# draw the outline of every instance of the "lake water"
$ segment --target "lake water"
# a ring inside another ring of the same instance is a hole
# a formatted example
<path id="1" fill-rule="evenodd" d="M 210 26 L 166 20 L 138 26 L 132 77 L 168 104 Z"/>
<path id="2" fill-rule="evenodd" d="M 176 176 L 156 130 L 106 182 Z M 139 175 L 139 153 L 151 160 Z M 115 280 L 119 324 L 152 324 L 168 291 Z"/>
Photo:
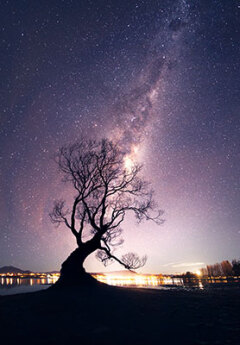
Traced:
<path id="1" fill-rule="evenodd" d="M 128 287 L 150 288 L 159 289 L 177 289 L 182 288 L 186 289 L 193 288 L 204 289 L 210 287 L 215 287 L 240 286 L 240 278 L 233 278 L 229 280 L 225 279 L 214 279 L 210 280 L 202 279 L 194 279 L 185 281 L 181 278 L 167 278 L 160 281 L 153 280 L 141 281 L 134 284 L 130 283 L 126 280 L 115 280 L 103 281 L 110 285 Z M 21 293 L 32 292 L 42 290 L 47 288 L 57 281 L 58 278 L 34 278 L 0 277 L 0 295 L 9 295 Z"/>
<path id="2" fill-rule="evenodd" d="M 9 295 L 21 293 L 32 292 L 42 290 L 47 288 L 53 284 L 58 279 L 46 278 L 21 278 L 13 277 L 9 278 L 1 277 L 0 280 L 0 295 Z"/>

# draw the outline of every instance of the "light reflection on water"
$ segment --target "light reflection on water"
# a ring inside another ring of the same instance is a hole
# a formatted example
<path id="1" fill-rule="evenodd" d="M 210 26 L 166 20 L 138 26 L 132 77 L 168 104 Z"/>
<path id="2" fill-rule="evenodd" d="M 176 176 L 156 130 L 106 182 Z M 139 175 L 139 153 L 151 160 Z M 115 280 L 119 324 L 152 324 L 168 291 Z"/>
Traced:
<path id="1" fill-rule="evenodd" d="M 240 277 L 214 277 L 196 278 L 176 277 L 157 275 L 147 275 L 125 276 L 104 275 L 94 275 L 95 278 L 100 281 L 109 285 L 118 286 L 133 287 L 144 288 L 167 289 L 180 288 L 178 287 L 187 288 L 193 288 L 204 289 L 210 287 L 216 287 L 229 286 L 233 284 L 240 283 Z"/>
<path id="2" fill-rule="evenodd" d="M 47 278 L 49 277 L 43 278 L 30 278 L 8 277 L 1 277 L 0 280 L 0 295 L 7 295 L 19 293 L 31 292 L 40 290 L 48 288 L 49 286 L 53 284 L 57 281 L 58 277 L 56 278 Z"/>
<path id="3" fill-rule="evenodd" d="M 184 282 L 181 278 L 177 278 L 154 276 L 141 275 L 131 276 L 125 276 L 103 275 L 94 275 L 95 278 L 101 282 L 105 283 L 109 285 L 118 286 L 124 286 L 128 287 L 132 286 L 137 287 L 151 287 L 155 288 L 160 287 L 164 285 L 172 285 L 183 286 Z"/>
<path id="4" fill-rule="evenodd" d="M 158 289 L 170 289 L 182 287 L 183 288 L 194 288 L 203 289 L 210 286 L 214 286 L 215 287 L 224 285 L 228 285 L 236 283 L 240 283 L 239 277 L 233 277 L 229 279 L 218 278 L 194 279 L 188 279 L 168 277 L 148 276 L 123 277 L 107 275 L 94 275 L 95 278 L 100 281 L 109 285 L 127 287 L 151 288 Z M 0 277 L 0 295 L 7 295 L 19 293 L 31 292 L 41 290 L 47 288 L 58 280 L 58 277 L 34 278 L 4 277 Z"/>

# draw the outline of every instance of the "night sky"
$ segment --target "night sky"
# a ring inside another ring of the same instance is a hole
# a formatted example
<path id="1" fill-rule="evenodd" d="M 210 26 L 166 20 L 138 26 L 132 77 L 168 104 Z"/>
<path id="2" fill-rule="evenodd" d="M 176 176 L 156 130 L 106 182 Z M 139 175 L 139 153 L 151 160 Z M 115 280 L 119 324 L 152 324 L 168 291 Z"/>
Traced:
<path id="1" fill-rule="evenodd" d="M 60 269 L 60 264 L 76 246 L 70 230 L 54 227 L 48 216 L 55 198 L 72 198 L 72 190 L 63 184 L 52 157 L 58 147 L 83 137 L 119 139 L 132 158 L 144 164 L 144 176 L 152 182 L 157 203 L 164 211 L 165 225 L 159 226 L 146 222 L 138 226 L 133 217 L 128 217 L 124 225 L 125 243 L 116 253 L 120 255 L 131 250 L 148 256 L 148 261 L 142 272 L 172 272 L 193 271 L 206 264 L 240 257 L 240 65 L 240 2 L 236 0 L 162 0 L 80 1 L 76 0 L 48 1 L 6 1 L 1 1 L 1 54 L 0 151 L 0 266 L 9 265 L 39 271 Z M 93 256 L 87 260 L 86 267 L 88 271 L 101 271 L 105 268 Z M 117 263 L 107 267 L 112 270 L 123 269 Z"/>

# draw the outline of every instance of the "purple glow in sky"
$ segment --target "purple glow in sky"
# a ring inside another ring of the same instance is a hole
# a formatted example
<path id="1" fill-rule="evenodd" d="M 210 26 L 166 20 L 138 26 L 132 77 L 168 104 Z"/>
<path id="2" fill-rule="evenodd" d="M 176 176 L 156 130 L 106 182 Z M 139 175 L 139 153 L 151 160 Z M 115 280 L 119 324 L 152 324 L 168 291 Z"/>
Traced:
<path id="1" fill-rule="evenodd" d="M 39 271 L 59 269 L 61 263 L 75 247 L 74 239 L 69 231 L 63 228 L 54 228 L 48 216 L 55 198 L 64 197 L 71 198 L 71 191 L 61 183 L 61 178 L 51 158 L 58 147 L 82 137 L 97 138 L 118 138 L 131 155 L 144 164 L 144 173 L 155 191 L 155 198 L 161 208 L 165 210 L 165 224 L 159 227 L 148 222 L 138 226 L 133 218 L 127 218 L 124 227 L 125 244 L 117 253 L 133 250 L 141 255 L 148 254 L 148 262 L 141 272 L 179 272 L 197 269 L 206 264 L 228 259 L 239 258 L 240 228 L 240 97 L 239 59 L 240 53 L 240 10 L 236 1 L 188 1 L 184 0 L 148 1 L 54 1 L 43 3 L 36 2 L 28 3 L 16 1 L 6 2 L 2 5 L 1 17 L 2 47 L 1 53 L 0 172 L 0 266 L 12 264 L 23 268 Z M 87 260 L 86 267 L 89 271 L 103 271 L 104 267 L 93 256 Z M 123 269 L 117 264 L 112 264 L 107 270 Z"/>

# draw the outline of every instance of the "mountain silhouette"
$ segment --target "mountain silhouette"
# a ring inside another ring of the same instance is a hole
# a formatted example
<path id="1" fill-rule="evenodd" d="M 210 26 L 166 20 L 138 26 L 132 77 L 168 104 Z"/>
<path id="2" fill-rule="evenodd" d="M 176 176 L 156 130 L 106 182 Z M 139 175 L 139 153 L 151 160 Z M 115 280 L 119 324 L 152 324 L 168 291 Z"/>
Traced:
<path id="1" fill-rule="evenodd" d="M 23 270 L 19 268 L 12 266 L 2 266 L 4 267 L 0 267 L 0 274 L 11 273 L 31 273 L 31 271 L 27 270 Z"/>

